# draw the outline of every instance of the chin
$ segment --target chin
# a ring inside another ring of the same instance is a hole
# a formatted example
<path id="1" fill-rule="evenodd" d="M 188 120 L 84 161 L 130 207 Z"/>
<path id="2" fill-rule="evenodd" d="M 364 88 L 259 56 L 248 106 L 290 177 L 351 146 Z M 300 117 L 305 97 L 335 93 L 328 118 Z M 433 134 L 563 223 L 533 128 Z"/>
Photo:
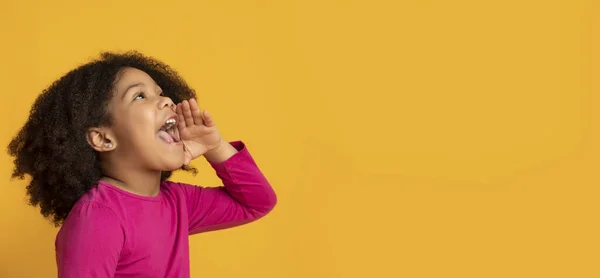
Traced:
<path id="1" fill-rule="evenodd" d="M 165 163 L 164 167 L 161 168 L 163 168 L 162 171 L 175 171 L 181 169 L 184 165 L 184 161 L 183 159 L 179 161 L 168 162 L 170 163 Z"/>
<path id="2" fill-rule="evenodd" d="M 173 172 L 178 170 L 182 168 L 183 164 L 183 163 L 177 167 L 165 167 L 162 169 L 160 170 L 163 172 Z"/>
<path id="3" fill-rule="evenodd" d="M 162 171 L 174 171 L 180 169 L 181 169 L 184 164 L 184 160 L 185 158 L 183 154 L 181 156 L 177 155 L 168 156 L 162 158 L 158 165 L 160 165 L 158 168 Z"/>

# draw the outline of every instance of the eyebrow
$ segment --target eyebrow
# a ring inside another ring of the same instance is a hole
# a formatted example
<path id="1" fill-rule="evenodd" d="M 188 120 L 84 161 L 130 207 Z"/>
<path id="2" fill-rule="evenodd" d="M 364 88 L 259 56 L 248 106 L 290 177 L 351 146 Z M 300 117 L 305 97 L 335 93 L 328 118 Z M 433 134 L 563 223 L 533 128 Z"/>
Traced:
<path id="1" fill-rule="evenodd" d="M 141 82 L 138 83 L 135 83 L 128 86 L 124 91 L 122 97 L 121 95 L 121 99 L 125 99 L 124 98 L 127 94 L 127 92 L 131 89 L 135 87 L 142 86 L 145 84 Z"/>

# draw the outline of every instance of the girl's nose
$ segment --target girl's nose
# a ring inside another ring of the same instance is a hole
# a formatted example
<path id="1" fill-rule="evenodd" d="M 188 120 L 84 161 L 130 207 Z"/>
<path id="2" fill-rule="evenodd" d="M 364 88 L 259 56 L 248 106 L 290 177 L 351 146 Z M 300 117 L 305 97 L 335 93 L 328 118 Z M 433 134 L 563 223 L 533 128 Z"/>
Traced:
<path id="1" fill-rule="evenodd" d="M 175 105 L 171 99 L 166 97 L 160 102 L 159 106 L 161 109 L 166 108 L 174 109 Z"/>

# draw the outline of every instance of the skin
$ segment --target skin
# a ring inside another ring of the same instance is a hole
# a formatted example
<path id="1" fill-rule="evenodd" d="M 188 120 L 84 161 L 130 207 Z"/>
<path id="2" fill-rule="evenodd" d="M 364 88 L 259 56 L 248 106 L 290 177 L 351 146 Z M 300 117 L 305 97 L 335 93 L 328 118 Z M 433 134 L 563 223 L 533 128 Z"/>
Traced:
<path id="1" fill-rule="evenodd" d="M 107 108 L 112 121 L 112 125 L 91 128 L 87 133 L 87 141 L 100 155 L 104 176 L 101 180 L 112 184 L 126 191 L 143 196 L 155 196 L 159 193 L 161 172 L 175 170 L 203 155 L 211 164 L 226 161 L 238 151 L 221 137 L 211 116 L 207 111 L 201 111 L 195 99 L 186 100 L 176 105 L 167 97 L 162 94 L 162 90 L 149 75 L 142 71 L 132 68 L 124 68 L 120 74 L 114 87 L 114 92 Z M 173 135 L 175 143 L 167 143 L 158 136 L 158 131 L 169 118 L 175 118 L 177 122 Z"/>

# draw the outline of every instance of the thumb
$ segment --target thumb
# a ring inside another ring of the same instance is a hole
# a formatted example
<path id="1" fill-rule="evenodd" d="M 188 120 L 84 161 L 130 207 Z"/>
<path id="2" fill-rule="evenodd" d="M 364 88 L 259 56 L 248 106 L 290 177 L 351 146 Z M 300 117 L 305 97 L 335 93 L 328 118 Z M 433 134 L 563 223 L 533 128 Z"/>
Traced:
<path id="1" fill-rule="evenodd" d="M 183 142 L 184 154 L 184 165 L 188 165 L 190 164 L 193 157 L 190 150 L 187 147 L 185 143 L 186 142 Z"/>

